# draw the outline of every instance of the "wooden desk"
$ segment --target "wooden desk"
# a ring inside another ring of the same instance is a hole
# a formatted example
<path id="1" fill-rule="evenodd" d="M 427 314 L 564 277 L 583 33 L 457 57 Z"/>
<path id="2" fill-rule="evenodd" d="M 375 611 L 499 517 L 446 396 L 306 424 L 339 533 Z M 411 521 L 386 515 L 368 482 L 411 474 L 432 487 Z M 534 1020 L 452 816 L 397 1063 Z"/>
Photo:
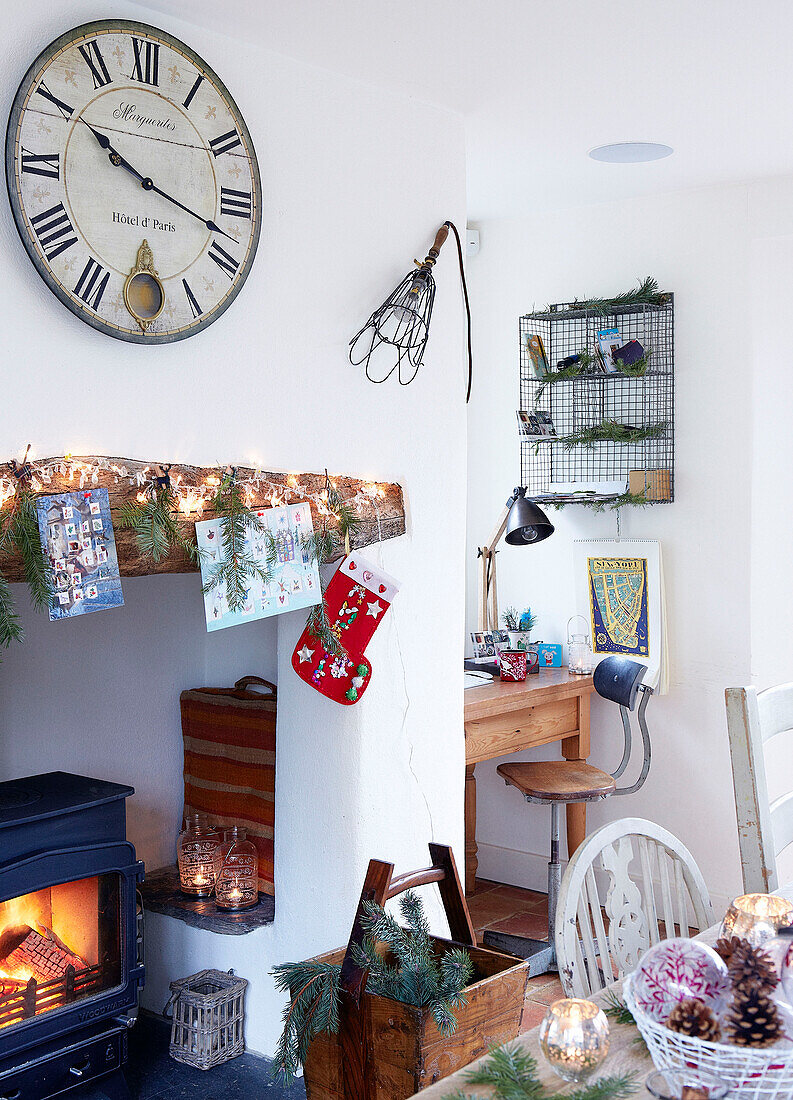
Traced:
<path id="1" fill-rule="evenodd" d="M 508 683 L 497 680 L 490 684 L 464 690 L 464 723 L 466 747 L 465 814 L 465 893 L 473 893 L 478 863 L 476 837 L 476 790 L 475 767 L 477 763 L 560 740 L 562 755 L 569 760 L 586 760 L 590 750 L 590 697 L 594 690 L 592 677 L 571 675 L 566 668 L 543 669 L 522 683 Z M 586 803 L 567 804 L 568 855 L 572 854 L 586 836 Z"/>

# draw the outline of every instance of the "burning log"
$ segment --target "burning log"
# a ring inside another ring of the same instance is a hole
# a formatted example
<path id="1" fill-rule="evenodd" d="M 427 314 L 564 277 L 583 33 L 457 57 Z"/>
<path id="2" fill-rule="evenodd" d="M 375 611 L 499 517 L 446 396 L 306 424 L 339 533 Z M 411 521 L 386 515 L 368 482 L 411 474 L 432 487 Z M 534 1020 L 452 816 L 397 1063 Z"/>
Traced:
<path id="1" fill-rule="evenodd" d="M 16 974 L 35 977 L 38 982 L 42 982 L 63 977 L 70 966 L 79 971 L 85 969 L 87 964 L 67 949 L 52 932 L 46 929 L 43 934 L 27 926 L 21 926 L 14 929 L 6 929 L 0 937 L 0 962 L 5 970 L 12 976 Z"/>

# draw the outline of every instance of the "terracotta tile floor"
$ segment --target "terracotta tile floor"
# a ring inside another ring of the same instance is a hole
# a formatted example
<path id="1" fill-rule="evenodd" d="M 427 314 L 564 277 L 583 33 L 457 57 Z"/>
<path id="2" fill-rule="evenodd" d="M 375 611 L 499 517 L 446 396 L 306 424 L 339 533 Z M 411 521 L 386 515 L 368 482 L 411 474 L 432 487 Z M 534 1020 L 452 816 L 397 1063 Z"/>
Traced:
<path id="1" fill-rule="evenodd" d="M 542 939 L 547 937 L 547 895 L 515 887 L 477 879 L 475 892 L 467 900 L 473 923 L 479 940 L 487 929 Z M 559 979 L 553 972 L 529 980 L 521 1030 L 529 1030 L 540 1023 L 549 1005 L 564 995 Z"/>

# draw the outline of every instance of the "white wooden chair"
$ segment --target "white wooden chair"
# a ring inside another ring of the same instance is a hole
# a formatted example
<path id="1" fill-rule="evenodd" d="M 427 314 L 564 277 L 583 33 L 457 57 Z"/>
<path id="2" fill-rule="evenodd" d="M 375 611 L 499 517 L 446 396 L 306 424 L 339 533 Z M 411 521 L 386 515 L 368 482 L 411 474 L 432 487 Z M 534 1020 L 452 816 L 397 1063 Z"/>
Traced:
<path id="1" fill-rule="evenodd" d="M 713 910 L 701 872 L 687 848 L 676 837 L 653 822 L 637 818 L 627 818 L 603 826 L 588 837 L 570 860 L 561 884 L 556 921 L 556 954 L 561 982 L 567 997 L 588 997 L 635 968 L 646 949 L 664 939 L 695 934 L 713 924 Z"/>
<path id="2" fill-rule="evenodd" d="M 769 893 L 778 889 L 777 856 L 793 842 L 793 790 L 769 803 L 763 747 L 773 738 L 783 733 L 793 733 L 793 682 L 760 691 L 753 687 L 727 689 L 725 695 L 744 889 L 745 893 Z"/>

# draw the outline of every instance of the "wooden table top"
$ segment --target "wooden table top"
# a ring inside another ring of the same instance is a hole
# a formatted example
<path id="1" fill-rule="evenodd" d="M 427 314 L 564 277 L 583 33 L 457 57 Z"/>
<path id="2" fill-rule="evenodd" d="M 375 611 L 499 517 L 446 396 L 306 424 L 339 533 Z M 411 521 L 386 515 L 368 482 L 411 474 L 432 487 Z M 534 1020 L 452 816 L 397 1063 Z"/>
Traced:
<path id="1" fill-rule="evenodd" d="M 551 700 L 594 693 L 593 676 L 584 676 L 570 673 L 567 667 L 541 669 L 538 674 L 529 675 L 525 682 L 505 682 L 497 679 L 480 687 L 466 688 L 464 692 L 464 721 L 470 721 L 538 705 Z"/>
<path id="2" fill-rule="evenodd" d="M 646 1048 L 634 1043 L 638 1033 L 636 1028 L 630 1025 L 621 1025 L 610 1019 L 610 1046 L 608 1055 L 602 1067 L 589 1081 L 597 1080 L 599 1076 L 613 1076 L 632 1072 L 635 1078 L 637 1096 L 648 1096 L 642 1084 L 646 1076 L 654 1068 Z M 486 1097 L 491 1095 L 491 1089 L 466 1084 L 466 1073 L 487 1059 L 483 1057 L 417 1094 L 431 1100 L 441 1100 L 462 1089 L 467 1095 Z M 558 1090 L 564 1087 L 564 1083 L 550 1068 L 541 1052 L 539 1044 L 539 1026 L 519 1036 L 515 1041 L 537 1061 L 537 1075 L 544 1086 Z M 603 991 L 591 997 L 594 1002 L 602 1005 L 608 993 L 612 992 L 622 1000 L 622 981 L 617 981 Z M 712 945 L 718 937 L 720 921 L 695 938 Z M 793 900 L 793 883 L 776 892 L 789 900 Z"/>

